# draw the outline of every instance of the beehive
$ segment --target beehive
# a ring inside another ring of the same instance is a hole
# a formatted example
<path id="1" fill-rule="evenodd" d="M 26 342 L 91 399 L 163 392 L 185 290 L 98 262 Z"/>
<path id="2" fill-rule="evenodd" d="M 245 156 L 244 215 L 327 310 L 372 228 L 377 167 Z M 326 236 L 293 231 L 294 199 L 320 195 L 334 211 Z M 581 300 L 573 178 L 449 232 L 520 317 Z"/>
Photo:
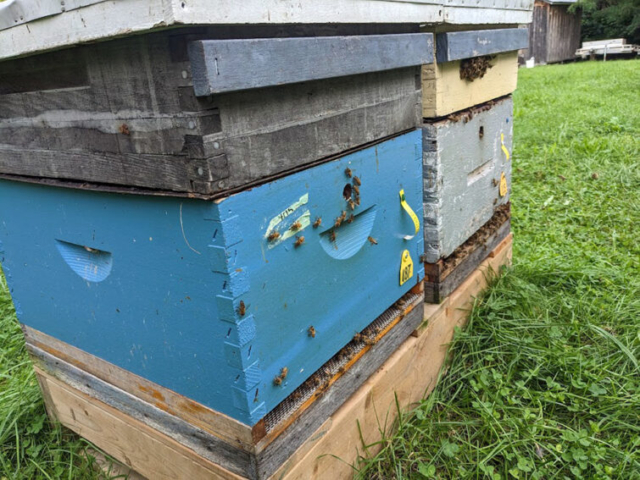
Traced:
<path id="1" fill-rule="evenodd" d="M 513 125 L 512 116 L 513 101 L 509 97 L 466 110 L 435 121 L 425 121 L 423 128 L 424 222 L 425 254 L 426 262 L 433 263 L 450 255 L 483 225 L 491 219 L 496 208 L 508 202 L 511 176 L 511 156 Z"/>
<path id="2" fill-rule="evenodd" d="M 515 28 L 492 29 L 437 33 L 436 38 L 436 62 L 422 67 L 422 116 L 426 118 L 442 117 L 510 94 L 515 90 L 517 83 L 518 59 L 518 50 L 528 45 L 528 34 L 526 29 Z"/>
<path id="3" fill-rule="evenodd" d="M 68 182 L 85 182 L 113 188 L 139 188 L 206 195 L 236 190 L 291 172 L 328 157 L 418 127 L 420 93 L 419 64 L 432 61 L 432 36 L 428 33 L 348 36 L 219 39 L 205 30 L 183 29 L 112 41 L 6 62 L 0 74 L 0 170 L 1 174 Z M 277 35 L 279 30 L 243 32 Z"/>
<path id="4" fill-rule="evenodd" d="M 218 201 L 104 193 L 2 180 L 0 202 L 3 213 L 1 239 L 4 245 L 3 262 L 20 322 L 249 425 L 254 425 L 364 328 L 424 277 L 420 259 L 424 243 L 411 216 L 404 210 L 400 193 L 421 218 L 421 164 L 420 131 L 415 131 L 338 159 Z M 405 254 L 415 262 L 411 274 L 401 271 Z"/>

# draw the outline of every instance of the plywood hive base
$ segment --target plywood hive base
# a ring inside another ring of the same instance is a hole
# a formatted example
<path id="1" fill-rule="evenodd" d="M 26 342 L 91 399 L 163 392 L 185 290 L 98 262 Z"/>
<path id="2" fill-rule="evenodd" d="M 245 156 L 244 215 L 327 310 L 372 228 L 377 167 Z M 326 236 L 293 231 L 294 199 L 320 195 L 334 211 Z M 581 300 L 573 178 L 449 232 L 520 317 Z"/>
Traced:
<path id="1" fill-rule="evenodd" d="M 380 438 L 381 429 L 388 431 L 397 417 L 396 400 L 404 408 L 408 408 L 433 390 L 455 328 L 464 324 L 475 297 L 486 287 L 492 275 L 511 261 L 512 237 L 510 233 L 490 254 L 488 258 L 441 304 L 425 306 L 424 322 L 349 399 L 318 428 L 309 437 L 270 478 L 277 479 L 296 479 L 349 478 L 354 474 L 351 466 L 360 456 L 376 454 L 376 446 L 364 451 L 363 445 L 370 445 Z M 236 479 L 243 478 L 203 458 L 165 434 L 93 398 L 55 378 L 40 368 L 36 368 L 36 373 L 44 394 L 46 406 L 51 416 L 97 445 L 128 467 L 150 478 Z"/>

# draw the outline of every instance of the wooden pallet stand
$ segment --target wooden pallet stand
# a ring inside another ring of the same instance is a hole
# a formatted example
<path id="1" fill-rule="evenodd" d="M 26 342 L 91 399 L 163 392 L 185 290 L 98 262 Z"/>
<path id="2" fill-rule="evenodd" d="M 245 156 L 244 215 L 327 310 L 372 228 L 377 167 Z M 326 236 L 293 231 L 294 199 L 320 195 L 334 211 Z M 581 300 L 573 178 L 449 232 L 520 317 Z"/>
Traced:
<path id="1" fill-rule="evenodd" d="M 468 310 L 491 278 L 502 266 L 510 263 L 512 238 L 510 234 L 490 253 L 488 258 L 440 305 L 425 305 L 424 322 L 418 321 L 412 335 L 402 342 L 384 362 L 375 367 L 373 374 L 348 396 L 340 400 L 340 405 L 318 425 L 310 424 L 306 430 L 299 430 L 298 434 L 305 436 L 305 441 L 287 456 L 270 475 L 259 476 L 254 473 L 253 478 L 294 479 L 330 479 L 350 478 L 353 473 L 351 465 L 361 456 L 375 454 L 378 447 L 363 448 L 379 439 L 382 431 L 389 431 L 397 415 L 396 400 L 404 409 L 419 401 L 434 388 L 455 327 L 465 324 Z M 53 373 L 61 371 L 42 361 L 43 356 L 34 355 L 38 380 L 42 388 L 49 413 L 63 424 L 94 443 L 128 468 L 147 478 L 160 479 L 190 478 L 197 479 L 239 479 L 248 477 L 233 473 L 176 440 L 181 435 L 151 427 L 144 413 L 137 415 L 128 414 L 87 393 L 81 383 L 72 384 L 61 375 Z M 336 383 L 324 391 L 323 400 L 328 403 L 338 390 Z M 36 351 L 34 341 L 28 341 L 32 354 Z M 372 357 L 362 356 L 366 363 Z"/>

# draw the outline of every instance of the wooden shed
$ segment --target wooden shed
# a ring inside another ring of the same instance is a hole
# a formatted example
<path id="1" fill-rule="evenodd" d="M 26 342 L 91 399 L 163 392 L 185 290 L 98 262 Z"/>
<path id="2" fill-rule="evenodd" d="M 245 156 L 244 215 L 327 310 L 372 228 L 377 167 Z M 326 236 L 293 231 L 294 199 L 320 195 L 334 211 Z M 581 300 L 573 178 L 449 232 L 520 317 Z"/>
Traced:
<path id="1" fill-rule="evenodd" d="M 573 13 L 568 10 L 577 0 L 536 0 L 534 4 L 533 19 L 529 27 L 529 49 L 524 50 L 524 59 L 527 60 L 534 56 L 536 64 L 557 63 L 575 58 L 575 52 L 580 47 L 581 17 L 580 10 Z"/>

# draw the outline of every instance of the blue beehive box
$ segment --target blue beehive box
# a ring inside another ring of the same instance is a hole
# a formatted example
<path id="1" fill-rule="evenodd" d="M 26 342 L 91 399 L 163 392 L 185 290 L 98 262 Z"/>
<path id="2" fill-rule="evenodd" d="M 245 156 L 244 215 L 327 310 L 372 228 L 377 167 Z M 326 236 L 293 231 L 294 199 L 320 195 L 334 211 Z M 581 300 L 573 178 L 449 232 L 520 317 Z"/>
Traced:
<path id="1" fill-rule="evenodd" d="M 401 202 L 401 190 L 407 203 L 422 218 L 421 132 L 416 131 L 220 200 L 209 200 L 100 192 L 2 180 L 0 186 L 2 261 L 20 322 L 252 426 L 255 424 L 395 301 L 422 280 L 423 236 Z M 406 268 L 406 254 L 413 260 L 413 272 Z M 289 373 L 279 382 L 284 368 Z"/>

